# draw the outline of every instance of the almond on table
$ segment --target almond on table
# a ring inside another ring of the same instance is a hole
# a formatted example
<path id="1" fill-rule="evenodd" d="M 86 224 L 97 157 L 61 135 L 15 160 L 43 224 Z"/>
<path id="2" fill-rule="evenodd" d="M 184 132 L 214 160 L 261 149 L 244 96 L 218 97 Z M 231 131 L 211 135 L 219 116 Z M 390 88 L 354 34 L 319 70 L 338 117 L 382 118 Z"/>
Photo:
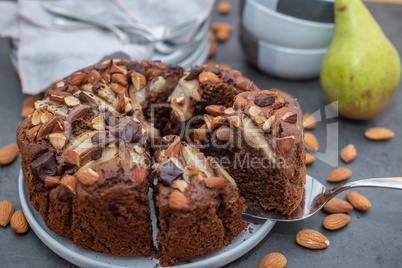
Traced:
<path id="1" fill-rule="evenodd" d="M 371 203 L 367 198 L 360 194 L 352 191 L 349 191 L 345 193 L 348 200 L 353 206 L 356 209 L 362 211 L 368 210 L 371 206 Z"/>
<path id="2" fill-rule="evenodd" d="M 226 1 L 221 1 L 223 2 L 219 3 L 217 8 L 219 13 L 224 14 L 225 14 L 229 13 L 231 9 L 231 5 L 230 3 Z"/>
<path id="3" fill-rule="evenodd" d="M 262 259 L 258 266 L 258 268 L 282 268 L 286 266 L 287 262 L 287 261 L 286 257 L 282 254 L 278 252 L 274 252 L 267 255 Z"/>
<path id="4" fill-rule="evenodd" d="M 312 164 L 315 160 L 315 156 L 311 154 L 307 153 L 306 154 L 306 163 L 307 165 Z"/>
<path id="5" fill-rule="evenodd" d="M 340 155 L 342 160 L 346 163 L 348 163 L 354 160 L 357 155 L 357 152 L 354 145 L 353 144 L 349 144 L 341 150 Z"/>
<path id="6" fill-rule="evenodd" d="M 14 212 L 14 208 L 13 204 L 9 201 L 8 200 L 4 200 L 0 202 L 0 225 L 4 227 L 9 223 L 12 216 Z"/>
<path id="7" fill-rule="evenodd" d="M 14 231 L 19 234 L 25 233 L 28 229 L 29 227 L 29 225 L 23 212 L 24 211 L 19 210 L 15 212 L 14 213 L 11 218 L 10 223 L 11 226 Z"/>
<path id="8" fill-rule="evenodd" d="M 307 113 L 305 115 L 304 113 L 303 120 L 303 126 L 304 128 L 309 130 L 315 128 L 316 124 L 316 120 L 315 119 L 311 114 Z"/>

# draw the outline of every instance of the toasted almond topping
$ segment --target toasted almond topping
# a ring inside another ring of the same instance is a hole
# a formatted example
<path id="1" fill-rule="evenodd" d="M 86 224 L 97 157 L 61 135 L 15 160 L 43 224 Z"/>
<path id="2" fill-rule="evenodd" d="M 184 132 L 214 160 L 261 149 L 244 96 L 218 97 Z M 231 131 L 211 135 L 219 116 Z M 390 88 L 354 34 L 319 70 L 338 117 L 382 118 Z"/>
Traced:
<path id="1" fill-rule="evenodd" d="M 133 84 L 136 91 L 139 91 L 145 87 L 147 83 L 146 78 L 141 74 L 137 72 L 130 72 L 131 79 Z"/>
<path id="2" fill-rule="evenodd" d="M 6 227 L 5 226 L 9 223 L 12 216 L 14 212 L 14 208 L 13 204 L 9 201 L 8 200 L 4 200 L 0 202 L 0 226 Z"/>
<path id="3" fill-rule="evenodd" d="M 225 107 L 220 105 L 210 105 L 206 107 L 205 106 L 205 110 L 210 114 L 213 116 L 218 116 L 224 113 L 225 109 Z"/>
<path id="4" fill-rule="evenodd" d="M 93 170 L 94 169 L 88 168 L 83 168 L 79 170 L 78 170 L 75 175 L 78 181 L 85 185 L 93 185 L 97 180 L 98 182 L 99 177 L 98 173 Z"/>
<path id="5" fill-rule="evenodd" d="M 294 144 L 294 137 L 293 135 L 291 136 L 281 138 L 277 138 L 275 139 L 279 153 L 283 156 L 287 156 L 292 149 Z"/>
<path id="6" fill-rule="evenodd" d="M 267 130 L 270 129 L 275 118 L 275 115 L 272 116 L 267 120 L 264 122 L 263 127 L 262 125 L 263 130 Z"/>
<path id="7" fill-rule="evenodd" d="M 342 213 L 335 213 L 337 214 L 332 214 L 323 219 L 322 224 L 325 229 L 330 230 L 337 230 L 345 226 L 349 223 L 351 218 L 349 215 Z"/>
<path id="8" fill-rule="evenodd" d="M 221 126 L 221 127 L 217 129 L 216 134 L 217 139 L 221 140 L 222 141 L 229 141 L 231 138 L 231 132 L 232 132 L 230 128 L 226 126 Z"/>
<path id="9" fill-rule="evenodd" d="M 59 185 L 60 185 L 60 176 L 48 176 L 46 177 L 44 182 L 46 187 L 55 187 Z"/>
<path id="10" fill-rule="evenodd" d="M 225 178 L 219 177 L 207 177 L 209 178 L 205 178 L 204 181 L 205 182 L 207 187 L 210 188 L 220 189 L 224 187 L 226 185 L 227 181 Z"/>
<path id="11" fill-rule="evenodd" d="M 94 69 L 93 70 L 92 69 L 88 75 L 88 82 L 92 84 L 96 84 L 101 78 L 101 77 L 98 71 Z"/>
<path id="12" fill-rule="evenodd" d="M 82 81 L 86 78 L 87 74 L 85 73 L 79 72 L 77 72 L 73 74 L 70 77 L 70 81 L 69 85 L 72 86 L 76 86 L 80 85 Z"/>
<path id="13" fill-rule="evenodd" d="M 79 99 L 73 96 L 69 96 L 65 98 L 64 101 L 67 106 L 71 108 L 72 107 L 79 105 L 80 103 Z"/>
<path id="14" fill-rule="evenodd" d="M 311 133 L 304 133 L 304 142 L 307 147 L 312 150 L 317 151 L 318 151 L 319 147 L 319 144 L 315 136 Z"/>
<path id="15" fill-rule="evenodd" d="M 124 94 L 127 90 L 127 88 L 122 86 L 121 85 L 116 83 L 112 83 L 110 87 L 110 89 L 119 94 Z"/>
<path id="16" fill-rule="evenodd" d="M 220 78 L 219 80 L 218 76 L 211 72 L 205 71 L 199 74 L 198 80 L 202 83 L 203 83 L 214 82 L 212 83 L 220 82 Z"/>
<path id="17" fill-rule="evenodd" d="M 59 150 L 63 148 L 66 143 L 67 138 L 62 134 L 60 133 L 52 133 L 50 134 L 49 135 L 49 141 L 53 146 L 55 149 Z"/>
<path id="18" fill-rule="evenodd" d="M 76 180 L 74 176 L 69 175 L 65 175 L 61 180 L 60 183 L 64 186 L 68 188 L 72 193 L 76 194 Z"/>

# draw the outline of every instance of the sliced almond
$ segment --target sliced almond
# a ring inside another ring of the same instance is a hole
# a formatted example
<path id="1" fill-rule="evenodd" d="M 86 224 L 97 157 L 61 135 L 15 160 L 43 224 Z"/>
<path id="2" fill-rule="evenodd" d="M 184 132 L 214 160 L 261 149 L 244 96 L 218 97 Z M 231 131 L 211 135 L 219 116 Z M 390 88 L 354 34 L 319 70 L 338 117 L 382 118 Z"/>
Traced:
<path id="1" fill-rule="evenodd" d="M 368 210 L 371 206 L 371 204 L 369 200 L 367 198 L 360 194 L 352 191 L 349 191 L 345 193 L 348 200 L 352 205 L 355 209 L 362 211 Z"/>
<path id="2" fill-rule="evenodd" d="M 310 114 L 306 113 L 305 115 L 304 113 L 303 120 L 303 126 L 304 128 L 309 130 L 315 128 L 316 124 L 316 121 L 314 117 Z"/>
<path id="3" fill-rule="evenodd" d="M 182 143 L 181 145 L 180 137 L 176 136 L 174 139 L 174 140 L 166 150 L 165 149 L 164 155 L 165 157 L 169 157 L 173 156 L 177 157 L 179 155 L 181 147 Z"/>
<path id="4" fill-rule="evenodd" d="M 275 139 L 276 143 L 279 153 L 283 156 L 287 156 L 292 149 L 294 144 L 294 136 L 287 136 L 289 137 L 277 138 Z"/>
<path id="5" fill-rule="evenodd" d="M 146 181 L 147 177 L 147 170 L 145 168 L 141 167 L 137 167 L 134 172 L 134 178 L 138 184 L 139 185 L 143 184 Z"/>
<path id="6" fill-rule="evenodd" d="M 342 160 L 346 163 L 348 163 L 354 160 L 357 155 L 357 152 L 354 145 L 353 144 L 349 144 L 341 150 L 340 155 Z"/>
<path id="7" fill-rule="evenodd" d="M 328 203 L 324 205 L 323 209 L 329 213 L 346 213 L 352 210 L 353 208 L 353 206 L 348 202 L 344 200 L 337 198 L 332 198 L 331 200 L 327 202 Z"/>
<path id="8" fill-rule="evenodd" d="M 248 102 L 246 99 L 240 96 L 236 96 L 235 100 L 233 105 L 234 109 L 241 109 L 247 106 Z"/>
<path id="9" fill-rule="evenodd" d="M 83 168 L 79 170 L 78 170 L 75 175 L 78 181 L 85 185 L 93 185 L 97 180 L 98 182 L 99 177 L 98 173 L 93 170 L 94 169 L 88 168 Z"/>
<path id="10" fill-rule="evenodd" d="M 328 239 L 318 231 L 310 229 L 304 229 L 300 231 L 299 231 L 296 236 L 296 242 L 301 246 L 311 249 L 323 249 L 328 247 L 330 243 Z"/>
<path id="11" fill-rule="evenodd" d="M 218 116 L 224 113 L 225 109 L 225 107 L 220 105 L 208 105 L 210 106 L 206 106 L 205 109 L 207 112 L 213 116 Z"/>
<path id="12" fill-rule="evenodd" d="M 267 255 L 262 259 L 258 266 L 258 268 L 283 268 L 285 267 L 287 263 L 287 259 L 286 258 L 283 254 L 276 252 L 275 252 Z"/>
<path id="13" fill-rule="evenodd" d="M 27 131 L 27 136 L 30 141 L 34 141 L 36 137 L 38 131 L 41 126 L 40 125 L 36 125 L 38 126 L 35 126 L 31 128 Z"/>
<path id="14" fill-rule="evenodd" d="M 73 193 L 76 194 L 76 180 L 74 176 L 68 175 L 66 175 L 61 179 L 60 183 L 68 189 Z"/>
<path id="15" fill-rule="evenodd" d="M 311 133 L 304 133 L 304 142 L 307 147 L 312 150 L 317 151 L 318 151 L 319 147 L 319 144 L 315 136 Z"/>
<path id="16" fill-rule="evenodd" d="M 306 163 L 307 165 L 312 164 L 315 160 L 315 156 L 311 154 L 307 153 L 306 154 Z"/>
<path id="17" fill-rule="evenodd" d="M 147 82 L 145 77 L 141 74 L 137 72 L 130 72 L 131 79 L 133 84 L 136 91 L 139 91 L 146 86 Z"/>
<path id="18" fill-rule="evenodd" d="M 55 149 L 59 150 L 63 148 L 65 146 L 67 138 L 62 134 L 60 133 L 53 133 L 49 134 L 49 141 Z"/>
<path id="19" fill-rule="evenodd" d="M 205 178 L 204 181 L 205 182 L 207 187 L 210 188 L 220 189 L 224 187 L 226 185 L 227 181 L 227 180 L 221 177 L 207 177 L 209 178 Z"/>
<path id="20" fill-rule="evenodd" d="M 29 225 L 23 212 L 24 211 L 19 210 L 17 211 L 15 211 L 11 218 L 10 223 L 10 224 L 12 228 L 17 234 L 21 234 L 26 232 L 28 230 L 29 226 Z"/>
<path id="21" fill-rule="evenodd" d="M 8 200 L 4 200 L 0 202 L 0 226 L 6 227 L 5 226 L 9 223 L 12 216 L 14 212 L 14 208 L 13 204 L 9 201 Z"/>
<path id="22" fill-rule="evenodd" d="M 3 147 L 4 148 L 0 149 L 0 165 L 7 165 L 13 162 L 16 158 L 19 152 L 19 150 L 17 144 L 13 143 Z"/>
<path id="23" fill-rule="evenodd" d="M 64 99 L 69 96 L 71 96 L 71 94 L 67 92 L 59 91 L 56 91 L 52 92 L 49 96 L 50 99 L 60 102 L 64 102 Z"/>
<path id="24" fill-rule="evenodd" d="M 68 163 L 77 165 L 78 166 L 79 166 L 80 158 L 80 156 L 76 151 L 72 150 L 67 150 L 66 153 L 66 159 Z"/>
<path id="25" fill-rule="evenodd" d="M 343 181 L 347 179 L 352 175 L 352 171 L 350 169 L 343 167 L 339 168 L 338 168 L 330 172 L 327 178 L 327 181 L 332 182 L 338 182 Z"/>
<path id="26" fill-rule="evenodd" d="M 220 82 L 220 81 L 219 77 L 215 74 L 211 72 L 205 71 L 199 74 L 198 80 L 203 83 L 207 83 L 211 82 L 213 83 Z"/>
<path id="27" fill-rule="evenodd" d="M 121 84 L 116 83 L 112 83 L 110 87 L 110 89 L 119 94 L 122 94 L 126 92 L 127 90 L 127 88 L 120 85 Z"/>
<path id="28" fill-rule="evenodd" d="M 394 137 L 394 132 L 386 128 L 380 127 L 374 127 L 367 130 L 366 129 L 365 135 L 368 139 L 375 140 L 386 140 L 391 138 Z"/>
<path id="29" fill-rule="evenodd" d="M 173 210 L 184 211 L 188 211 L 190 208 L 190 204 L 187 198 L 183 193 L 178 190 L 176 190 L 172 192 L 169 198 L 169 208 Z"/>
<path id="30" fill-rule="evenodd" d="M 342 213 L 336 213 L 334 214 L 328 215 L 327 217 L 323 219 L 322 224 L 325 229 L 330 230 L 337 230 L 345 226 L 350 222 L 351 218 L 349 215 Z"/>
<path id="31" fill-rule="evenodd" d="M 73 96 L 68 96 L 64 98 L 64 101 L 65 103 L 69 108 L 74 107 L 80 104 L 80 100 L 77 98 Z"/>
<path id="32" fill-rule="evenodd" d="M 59 185 L 60 185 L 60 176 L 48 176 L 46 177 L 44 182 L 46 187 L 55 187 Z"/>

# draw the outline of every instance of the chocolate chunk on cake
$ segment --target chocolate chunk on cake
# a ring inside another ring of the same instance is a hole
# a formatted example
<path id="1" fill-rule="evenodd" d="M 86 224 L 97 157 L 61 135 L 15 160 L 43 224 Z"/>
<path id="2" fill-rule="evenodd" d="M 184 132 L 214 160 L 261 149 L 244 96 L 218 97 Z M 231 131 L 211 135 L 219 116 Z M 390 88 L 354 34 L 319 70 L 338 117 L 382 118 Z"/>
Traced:
<path id="1" fill-rule="evenodd" d="M 236 96 L 233 106 L 228 108 L 216 105 L 207 106 L 206 110 L 209 114 L 204 115 L 205 124 L 195 131 L 194 136 L 197 143 L 205 145 L 202 150 L 206 155 L 215 157 L 217 161 L 224 161 L 227 165 L 226 169 L 235 180 L 240 190 L 241 195 L 248 201 L 265 209 L 274 209 L 285 214 L 291 214 L 300 203 L 303 194 L 306 174 L 305 159 L 305 152 L 303 144 L 302 115 L 299 105 L 295 99 L 283 98 L 278 92 L 271 90 L 262 90 L 258 92 L 245 92 Z"/>
<path id="2" fill-rule="evenodd" d="M 212 157 L 206 157 L 195 147 L 180 141 L 179 136 L 168 136 L 163 138 L 163 143 L 167 145 L 166 149 L 157 151 L 155 155 L 158 162 L 154 167 L 158 183 L 155 189 L 154 196 L 158 219 L 158 226 L 160 230 L 157 237 L 160 247 L 160 264 L 164 266 L 173 264 L 179 261 L 184 261 L 190 258 L 201 256 L 211 253 L 229 244 L 233 238 L 237 237 L 246 226 L 242 220 L 241 215 L 244 209 L 243 200 L 239 195 L 235 182 L 226 171 L 222 169 Z"/>

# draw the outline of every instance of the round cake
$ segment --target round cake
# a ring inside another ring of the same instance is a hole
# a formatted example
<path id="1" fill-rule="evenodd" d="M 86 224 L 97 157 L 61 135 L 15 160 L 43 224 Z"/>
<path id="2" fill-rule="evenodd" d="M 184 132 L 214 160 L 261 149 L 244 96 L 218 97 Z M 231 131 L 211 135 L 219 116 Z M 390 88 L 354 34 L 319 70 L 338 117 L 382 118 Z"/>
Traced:
<path id="1" fill-rule="evenodd" d="M 42 100 L 35 102 L 35 111 L 20 124 L 17 131 L 17 141 L 20 151 L 25 184 L 33 207 L 39 211 L 49 229 L 67 238 L 80 247 L 108 254 L 130 256 L 159 254 L 161 265 L 165 266 L 213 252 L 227 245 L 245 229 L 246 225 L 240 217 L 244 209 L 244 197 L 253 204 L 287 214 L 293 213 L 302 198 L 305 179 L 305 154 L 302 141 L 301 112 L 296 100 L 284 98 L 274 90 L 261 90 L 237 71 L 222 70 L 216 67 L 194 67 L 187 73 L 180 66 L 149 61 L 108 60 L 79 71 L 54 84 Z M 158 230 L 158 245 L 154 245 L 149 198 L 154 200 Z M 250 165 L 256 158 L 271 165 L 255 167 Z M 236 167 L 237 156 L 246 166 Z M 229 164 L 221 159 L 229 159 Z"/>

